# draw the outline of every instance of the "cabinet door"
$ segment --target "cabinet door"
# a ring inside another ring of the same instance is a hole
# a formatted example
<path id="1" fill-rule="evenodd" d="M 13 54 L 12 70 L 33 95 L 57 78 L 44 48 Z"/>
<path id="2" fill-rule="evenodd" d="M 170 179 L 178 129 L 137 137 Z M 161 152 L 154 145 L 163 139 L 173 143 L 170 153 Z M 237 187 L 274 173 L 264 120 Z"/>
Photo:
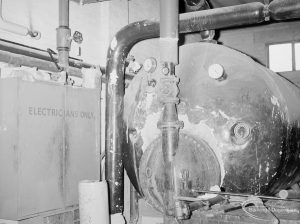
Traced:
<path id="1" fill-rule="evenodd" d="M 100 154 L 100 91 L 97 89 L 79 89 L 67 88 L 66 97 L 66 111 L 67 111 L 65 131 L 66 142 L 65 146 L 66 176 L 66 206 L 78 204 L 78 183 L 82 180 L 99 180 L 99 176 L 100 166 L 99 162 Z"/>
<path id="2" fill-rule="evenodd" d="M 20 169 L 19 186 L 20 205 L 19 210 L 22 217 L 45 211 L 62 208 L 65 194 L 64 169 L 65 164 L 64 157 L 64 110 L 65 88 L 64 86 L 25 82 L 21 81 L 19 87 L 18 129 L 19 135 L 19 149 L 20 153 L 19 162 Z"/>

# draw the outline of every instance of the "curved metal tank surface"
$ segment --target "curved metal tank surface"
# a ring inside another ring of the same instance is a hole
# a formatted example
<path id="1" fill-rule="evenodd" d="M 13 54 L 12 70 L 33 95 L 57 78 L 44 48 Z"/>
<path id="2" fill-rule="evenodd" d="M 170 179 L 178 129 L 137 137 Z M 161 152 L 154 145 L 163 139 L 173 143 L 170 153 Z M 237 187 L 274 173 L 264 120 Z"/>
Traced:
<path id="1" fill-rule="evenodd" d="M 271 195 L 300 181 L 300 89 L 292 83 L 255 62 L 249 57 L 239 52 L 220 45 L 208 43 L 195 43 L 180 47 L 180 63 L 176 68 L 176 74 L 180 78 L 179 89 L 180 103 L 178 107 L 179 120 L 184 121 L 184 128 L 180 130 L 179 148 L 175 158 L 175 166 L 177 172 L 176 185 L 181 196 L 192 196 L 195 189 L 209 190 L 210 186 L 219 185 L 227 192 Z M 140 72 L 131 82 L 126 91 L 124 102 L 124 121 L 126 125 L 127 140 L 124 144 L 126 151 L 124 157 L 125 166 L 132 182 L 139 192 L 145 196 L 146 200 L 161 211 L 162 201 L 161 194 L 164 190 L 166 181 L 162 180 L 164 169 L 162 164 L 161 145 L 161 131 L 156 127 L 161 115 L 162 109 L 157 90 L 162 87 L 160 83 L 160 65 L 154 73 Z M 222 77 L 212 77 L 219 74 L 223 67 L 224 71 Z"/>

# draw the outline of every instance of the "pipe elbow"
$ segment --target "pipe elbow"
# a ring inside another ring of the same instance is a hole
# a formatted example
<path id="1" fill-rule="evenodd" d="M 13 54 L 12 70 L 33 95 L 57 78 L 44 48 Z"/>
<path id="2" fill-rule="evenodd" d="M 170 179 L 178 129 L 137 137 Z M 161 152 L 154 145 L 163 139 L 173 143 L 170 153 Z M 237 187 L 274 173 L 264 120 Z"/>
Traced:
<path id="1" fill-rule="evenodd" d="M 125 60 L 127 56 L 133 45 L 140 41 L 148 39 L 155 38 L 159 36 L 159 23 L 155 21 L 144 20 L 144 21 L 135 22 L 128 25 L 123 28 L 118 32 L 116 34 L 113 38 L 109 46 L 107 55 L 106 76 L 107 80 L 116 80 L 114 77 L 117 77 L 118 80 L 124 80 L 124 70 Z M 122 85 L 122 81 L 117 83 L 115 81 L 109 84 Z M 109 78 L 113 74 L 113 79 Z"/>

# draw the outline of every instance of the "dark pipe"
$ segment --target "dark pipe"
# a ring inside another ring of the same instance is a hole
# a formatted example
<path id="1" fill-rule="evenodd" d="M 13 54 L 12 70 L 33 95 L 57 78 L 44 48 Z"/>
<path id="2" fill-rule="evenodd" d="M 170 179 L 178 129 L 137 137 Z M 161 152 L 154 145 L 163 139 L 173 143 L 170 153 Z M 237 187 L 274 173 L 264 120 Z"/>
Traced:
<path id="1" fill-rule="evenodd" d="M 269 6 L 269 11 L 271 19 L 276 20 L 285 20 L 299 18 L 300 16 L 300 1 L 298 0 L 284 0 L 286 1 L 280 0 L 275 0 L 271 2 Z"/>
<path id="2" fill-rule="evenodd" d="M 159 37 L 159 22 L 144 21 L 140 21 L 128 25 L 119 31 L 113 39 L 111 47 L 108 51 L 106 73 L 107 81 L 107 101 L 106 114 L 107 118 L 106 129 L 106 157 L 105 170 L 106 178 L 109 182 L 110 210 L 111 214 L 118 213 L 123 211 L 123 169 L 122 150 L 121 145 L 124 138 L 123 107 L 124 85 L 124 68 L 125 60 L 130 50 L 137 42 L 148 39 Z M 263 22 L 268 13 L 263 10 L 267 8 L 262 3 L 251 3 L 242 5 L 194 12 L 180 15 L 179 32 L 184 33 L 221 28 L 226 28 L 235 26 L 248 25 Z M 298 8 L 291 8 L 293 12 L 299 10 L 298 4 L 296 4 Z M 277 18 L 274 14 L 272 18 Z M 274 13 L 276 11 L 272 9 Z"/>
<path id="3" fill-rule="evenodd" d="M 137 192 L 132 184 L 130 184 L 130 219 L 129 223 L 132 224 L 137 224 L 139 219 L 139 211 L 138 196 L 138 192 Z"/>
<path id="4" fill-rule="evenodd" d="M 261 3 L 250 3 L 241 5 L 226 7 L 199 11 L 181 14 L 180 17 L 179 29 L 180 33 L 186 33 L 204 30 L 209 30 L 222 28 L 226 28 L 235 26 L 248 25 L 262 22 L 265 20 L 264 15 L 264 5 Z"/>
<path id="5" fill-rule="evenodd" d="M 106 179 L 109 184 L 110 210 L 110 214 L 121 213 L 123 210 L 124 203 L 123 198 L 124 197 L 123 190 L 124 187 L 123 182 L 123 165 L 121 144 L 124 139 L 123 111 L 124 81 L 124 66 L 126 58 L 133 45 L 140 41 L 151 38 L 159 37 L 159 22 L 142 21 L 130 24 L 119 31 L 114 38 L 112 42 L 111 47 L 108 51 L 106 76 L 108 81 L 107 87 L 106 126 L 106 152 L 105 173 Z M 113 43 L 117 43 L 115 47 Z"/>
<path id="6" fill-rule="evenodd" d="M 207 1 L 205 0 L 184 0 L 185 4 L 185 8 L 186 12 L 192 12 L 197 11 L 210 9 L 211 8 Z M 200 36 L 202 41 L 210 41 L 214 38 L 215 34 L 215 30 L 206 30 L 200 32 Z"/>

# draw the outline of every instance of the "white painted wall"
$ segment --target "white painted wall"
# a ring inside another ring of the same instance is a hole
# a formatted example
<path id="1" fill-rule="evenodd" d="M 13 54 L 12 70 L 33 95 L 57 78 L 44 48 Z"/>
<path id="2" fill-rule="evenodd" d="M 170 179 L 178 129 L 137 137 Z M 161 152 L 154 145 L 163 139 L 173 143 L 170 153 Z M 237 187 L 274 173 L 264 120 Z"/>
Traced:
<path id="1" fill-rule="evenodd" d="M 35 30 L 40 31 L 42 36 L 39 40 L 35 40 L 28 36 L 21 36 L 4 31 L 0 29 L 0 38 L 42 49 L 50 48 L 56 51 L 56 29 L 58 26 L 58 6 L 59 0 L 2 0 L 3 4 L 2 10 L 4 19 L 24 26 L 31 27 Z M 93 4 L 80 5 L 71 1 L 70 4 L 70 27 L 73 35 L 75 30 L 80 31 L 83 35 L 84 40 L 81 46 L 82 56 L 77 58 L 83 59 L 86 62 L 96 64 L 105 65 L 107 48 L 109 40 L 109 2 L 104 2 Z M 74 42 L 71 47 L 71 57 L 77 57 L 78 47 L 76 43 Z"/>

